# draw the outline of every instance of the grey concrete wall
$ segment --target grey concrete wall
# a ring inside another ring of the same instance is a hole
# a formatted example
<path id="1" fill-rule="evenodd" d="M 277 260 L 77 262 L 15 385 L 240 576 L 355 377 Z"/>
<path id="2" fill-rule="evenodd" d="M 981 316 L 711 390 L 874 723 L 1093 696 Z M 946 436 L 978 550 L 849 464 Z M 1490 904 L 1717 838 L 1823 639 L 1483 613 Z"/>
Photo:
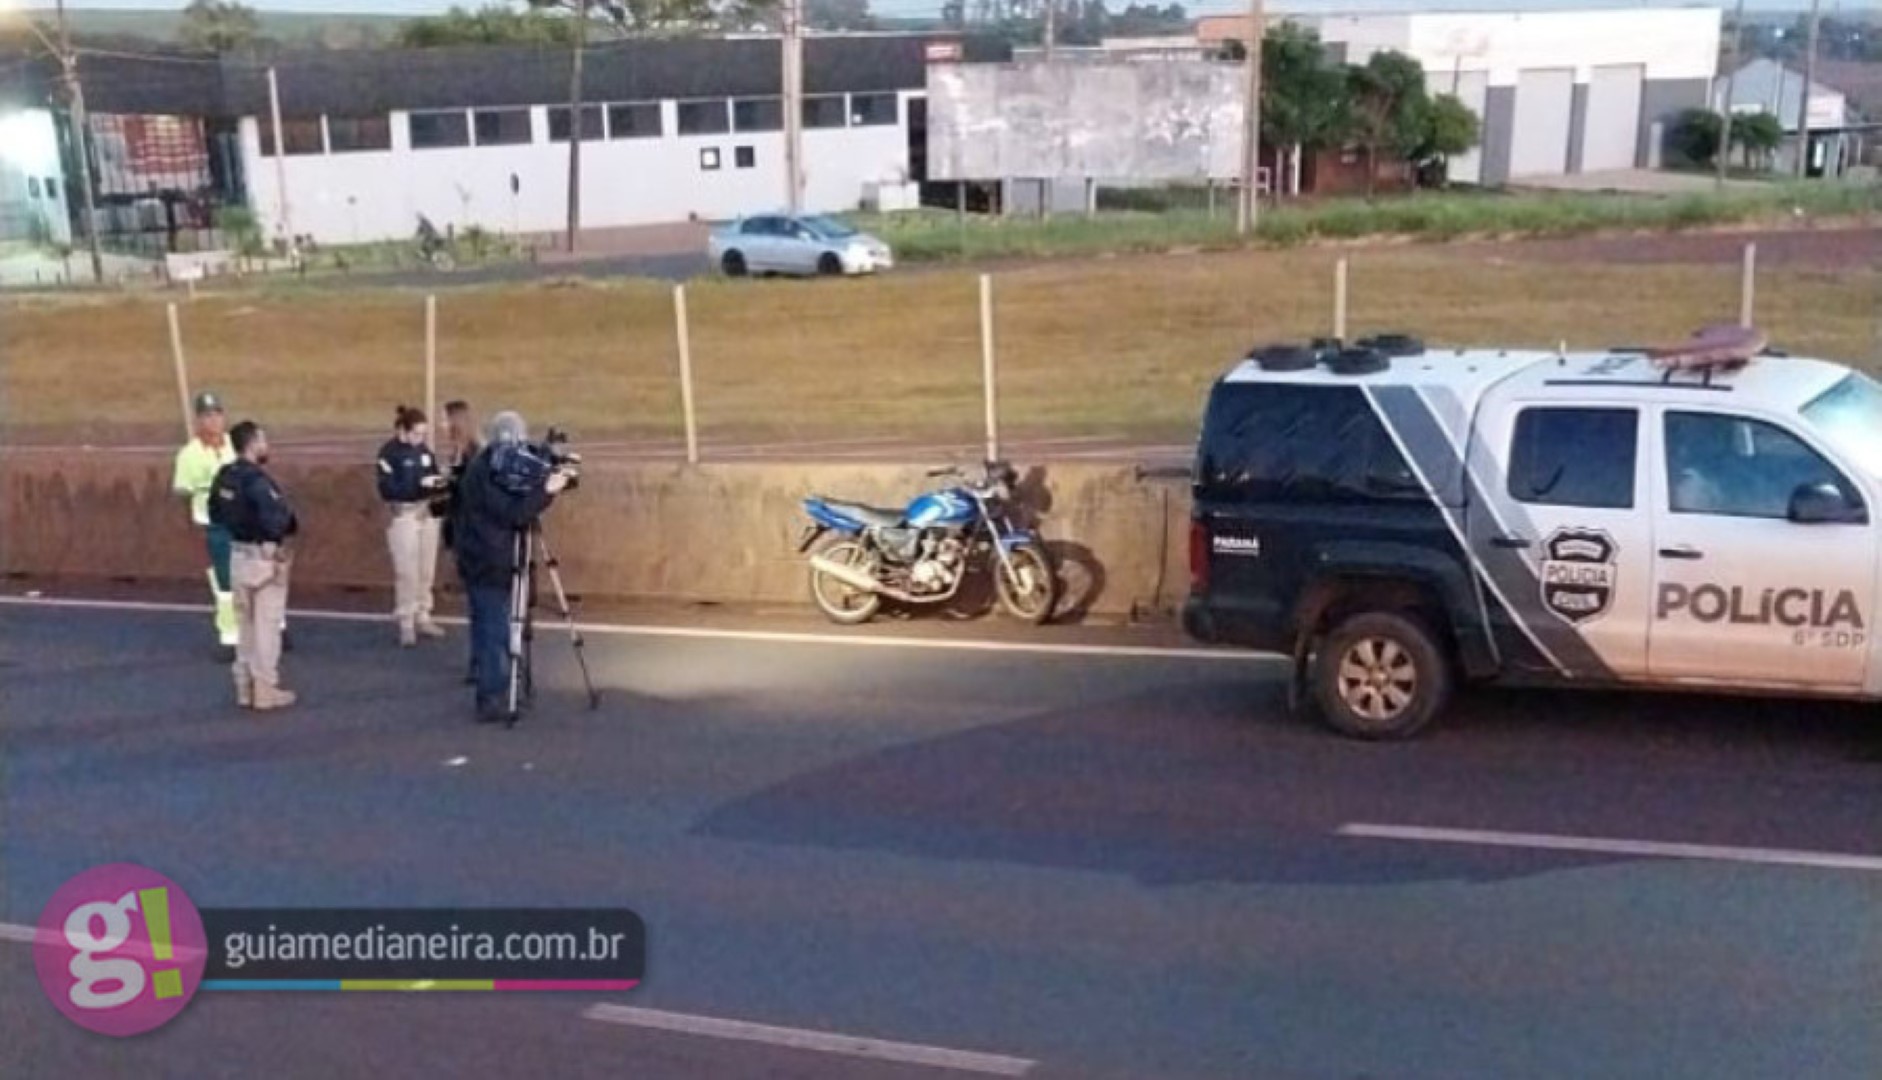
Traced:
<path id="1" fill-rule="evenodd" d="M 804 522 L 799 500 L 817 492 L 890 506 L 931 484 L 916 466 L 774 464 L 707 466 L 602 464 L 587 469 L 580 490 L 562 499 L 546 520 L 568 587 L 581 597 L 759 604 L 806 604 L 806 569 L 794 546 Z M 203 570 L 202 542 L 168 488 L 170 464 L 162 457 L 14 455 L 0 466 L 0 573 L 36 579 L 129 580 L 201 583 Z M 1117 616 L 1172 608 L 1186 587 L 1187 486 L 1179 482 L 1141 481 L 1129 467 L 1049 463 L 1028 469 L 1021 487 L 1024 504 L 1039 513 L 1040 531 L 1063 566 L 1064 614 Z M 273 470 L 295 503 L 303 526 L 293 581 L 302 588 L 388 588 L 390 580 L 382 510 L 362 466 L 283 466 Z M 455 580 L 448 567 L 440 572 L 441 585 Z"/>
<path id="2" fill-rule="evenodd" d="M 1642 86 L 1642 116 L 1636 162 L 1644 168 L 1659 158 L 1659 148 L 1652 143 L 1657 129 L 1662 139 L 1670 132 L 1677 114 L 1687 109 L 1707 107 L 1709 97 L 1709 79 L 1679 79 L 1663 80 L 1647 79 Z"/>
<path id="3" fill-rule="evenodd" d="M 1570 108 L 1570 123 L 1567 166 L 1567 173 L 1576 174 L 1583 171 L 1583 156 L 1587 133 L 1589 85 L 1585 83 L 1577 83 L 1573 87 Z"/>
<path id="4" fill-rule="evenodd" d="M 1488 186 L 1502 185 L 1509 180 L 1514 129 L 1516 86 L 1491 86 L 1486 93 L 1481 152 L 1483 156 L 1481 183 Z"/>
<path id="5" fill-rule="evenodd" d="M 928 161 L 931 180 L 989 180 L 1009 177 L 1174 180 L 1236 176 L 1239 158 L 1244 75 L 1240 64 L 1174 60 L 1152 62 L 934 65 L 928 69 Z"/>

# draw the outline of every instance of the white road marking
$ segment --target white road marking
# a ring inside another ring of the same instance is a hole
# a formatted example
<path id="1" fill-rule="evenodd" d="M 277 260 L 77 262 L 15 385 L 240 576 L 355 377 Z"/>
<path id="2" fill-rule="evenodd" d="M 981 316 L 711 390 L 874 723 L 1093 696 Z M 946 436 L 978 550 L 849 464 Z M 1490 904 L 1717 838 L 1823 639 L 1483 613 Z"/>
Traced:
<path id="1" fill-rule="evenodd" d="M 876 1060 L 906 1063 L 998 1076 L 1025 1076 L 1039 1064 L 1035 1060 L 756 1023 L 609 1004 L 597 1004 L 583 1011 L 583 1018 L 614 1024 L 769 1045 Z"/>
<path id="2" fill-rule="evenodd" d="M 1882 857 L 1874 856 L 1812 851 L 1493 831 L 1350 823 L 1337 828 L 1337 835 L 1352 838 L 1376 839 L 1674 859 L 1729 862 L 1882 873 Z"/>
<path id="3" fill-rule="evenodd" d="M 940 638 L 931 638 L 697 627 L 650 624 L 620 624 L 577 622 L 575 628 L 588 635 L 660 637 L 761 642 L 766 643 L 1014 653 L 1079 657 L 1151 658 L 1244 663 L 1284 659 L 1276 654 L 1242 650 Z M 0 607 L 34 607 L 198 615 L 211 613 L 210 605 L 200 604 L 12 596 L 0 596 Z M 390 623 L 390 616 L 380 613 L 290 609 L 292 619 L 362 623 Z M 468 620 L 454 616 L 436 616 L 438 623 L 462 626 Z"/>

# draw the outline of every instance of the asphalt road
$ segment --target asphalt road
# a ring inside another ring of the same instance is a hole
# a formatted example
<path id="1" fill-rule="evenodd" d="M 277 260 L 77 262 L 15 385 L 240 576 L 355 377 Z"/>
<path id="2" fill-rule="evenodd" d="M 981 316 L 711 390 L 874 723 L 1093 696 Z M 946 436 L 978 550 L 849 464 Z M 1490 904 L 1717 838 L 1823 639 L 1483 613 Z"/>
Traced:
<path id="1" fill-rule="evenodd" d="M 28 947 L 0 939 L 0 1071 L 17 1077 L 402 1075 L 941 1077 L 969 1072 L 613 1023 L 607 1004 L 985 1054 L 1034 1076 L 1178 1078 L 1852 1077 L 1882 1076 L 1882 733 L 1873 708 L 1713 699 L 1476 694 L 1425 741 L 1388 747 L 1347 743 L 1287 715 L 1271 661 L 1181 653 L 865 647 L 848 638 L 596 634 L 587 646 L 605 703 L 583 711 L 566 648 L 547 641 L 541 710 L 513 732 L 469 723 L 460 637 L 400 655 L 385 626 L 299 617 L 288 671 L 304 707 L 265 719 L 233 710 L 201 616 L 0 606 L 0 922 L 30 925 L 57 884 L 90 865 L 129 858 L 168 873 L 202 906 L 632 906 L 649 926 L 648 982 L 628 994 L 201 994 L 174 1024 L 127 1043 L 90 1035 L 58 1018 L 32 978 Z M 1368 838 L 1340 833 L 1354 823 L 1721 846 L 1701 859 Z M 1872 857 L 1826 866 L 1762 864 L 1739 848 Z M 918 631 L 955 642 L 984 632 L 957 625 Z M 1060 643 L 1050 628 L 1016 640 Z"/>

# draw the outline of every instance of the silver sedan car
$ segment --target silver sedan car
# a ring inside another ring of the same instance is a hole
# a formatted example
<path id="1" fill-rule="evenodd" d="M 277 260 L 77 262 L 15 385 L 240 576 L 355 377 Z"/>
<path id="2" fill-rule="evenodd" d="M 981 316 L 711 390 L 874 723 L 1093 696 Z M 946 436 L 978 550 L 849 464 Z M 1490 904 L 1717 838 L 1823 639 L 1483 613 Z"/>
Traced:
<path id="1" fill-rule="evenodd" d="M 730 277 L 752 274 L 831 275 L 853 275 L 870 273 L 893 267 L 893 255 L 887 244 L 836 219 L 820 215 L 773 214 L 744 217 L 711 232 L 707 249 L 713 264 Z"/>

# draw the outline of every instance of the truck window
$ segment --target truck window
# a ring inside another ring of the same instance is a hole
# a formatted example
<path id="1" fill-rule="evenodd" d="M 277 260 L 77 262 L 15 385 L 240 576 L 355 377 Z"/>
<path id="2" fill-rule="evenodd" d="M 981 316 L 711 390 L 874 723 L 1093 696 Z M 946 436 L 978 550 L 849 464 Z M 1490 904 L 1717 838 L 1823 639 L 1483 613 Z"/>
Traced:
<path id="1" fill-rule="evenodd" d="M 1509 460 L 1508 494 L 1522 503 L 1604 509 L 1629 509 L 1634 507 L 1638 429 L 1636 409 L 1550 407 L 1525 408 L 1517 417 Z"/>
<path id="2" fill-rule="evenodd" d="M 1429 498 L 1358 388 L 1297 386 L 1263 383 L 1222 383 L 1214 390 L 1204 423 L 1196 474 L 1197 497 L 1239 501 L 1344 502 Z"/>
<path id="3" fill-rule="evenodd" d="M 1863 506 L 1861 497 L 1841 472 L 1801 440 L 1774 424 L 1748 418 L 1708 413 L 1668 412 L 1665 418 L 1666 451 L 1671 511 L 1677 513 L 1777 519 L 1787 519 L 1792 495 L 1800 485 L 1827 483 L 1839 489 L 1854 507 Z"/>

